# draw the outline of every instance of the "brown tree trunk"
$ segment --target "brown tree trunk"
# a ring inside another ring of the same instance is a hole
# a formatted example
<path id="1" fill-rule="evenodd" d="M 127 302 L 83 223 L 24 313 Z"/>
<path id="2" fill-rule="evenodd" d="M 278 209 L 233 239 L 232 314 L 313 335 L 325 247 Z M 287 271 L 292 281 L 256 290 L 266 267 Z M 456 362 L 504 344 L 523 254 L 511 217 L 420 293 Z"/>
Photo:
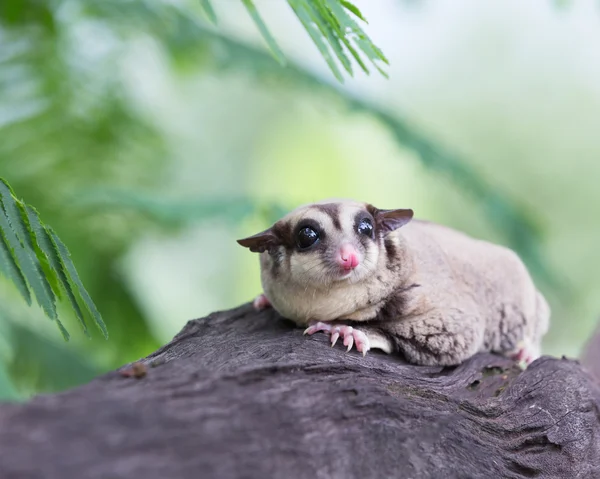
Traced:
<path id="1" fill-rule="evenodd" d="M 141 362 L 145 365 L 109 373 L 82 387 L 64 393 L 38 397 L 26 404 L 0 406 L 0 478 L 64 479 L 103 478 L 311 478 L 587 478 L 600 477 L 600 389 L 576 361 L 543 357 L 522 373 L 510 360 L 481 353 L 457 368 L 421 367 L 406 364 L 400 358 L 373 351 L 364 358 L 357 352 L 329 346 L 324 335 L 307 336 L 271 311 L 256 313 L 248 305 L 190 322 L 173 341 Z"/>

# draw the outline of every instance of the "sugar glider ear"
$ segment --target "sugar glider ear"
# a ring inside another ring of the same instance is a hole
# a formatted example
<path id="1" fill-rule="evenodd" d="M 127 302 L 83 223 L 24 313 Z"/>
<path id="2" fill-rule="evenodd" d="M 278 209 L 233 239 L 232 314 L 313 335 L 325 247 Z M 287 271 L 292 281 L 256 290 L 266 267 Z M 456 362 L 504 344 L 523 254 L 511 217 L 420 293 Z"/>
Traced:
<path id="1" fill-rule="evenodd" d="M 255 252 L 261 253 L 274 247 L 279 245 L 279 240 L 277 236 L 273 232 L 272 228 L 269 229 L 249 237 L 242 239 L 236 241 L 242 246 L 250 249 L 250 251 Z"/>
<path id="2" fill-rule="evenodd" d="M 414 213 L 412 209 L 376 210 L 374 216 L 378 224 L 386 234 L 395 230 L 407 224 L 413 217 Z"/>

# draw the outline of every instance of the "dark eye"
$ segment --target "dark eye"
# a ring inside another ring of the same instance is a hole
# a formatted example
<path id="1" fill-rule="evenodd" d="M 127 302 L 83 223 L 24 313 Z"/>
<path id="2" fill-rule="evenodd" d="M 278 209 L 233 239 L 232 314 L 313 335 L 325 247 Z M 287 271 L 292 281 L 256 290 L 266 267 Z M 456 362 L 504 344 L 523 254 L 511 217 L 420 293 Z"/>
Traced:
<path id="1" fill-rule="evenodd" d="M 358 232 L 367 236 L 371 237 L 373 233 L 373 226 L 370 220 L 366 218 L 362 220 L 361 221 L 358 226 Z"/>
<path id="2" fill-rule="evenodd" d="M 319 234 L 313 228 L 309 227 L 301 228 L 297 234 L 297 243 L 300 249 L 304 249 L 308 248 L 317 242 L 319 238 Z"/>

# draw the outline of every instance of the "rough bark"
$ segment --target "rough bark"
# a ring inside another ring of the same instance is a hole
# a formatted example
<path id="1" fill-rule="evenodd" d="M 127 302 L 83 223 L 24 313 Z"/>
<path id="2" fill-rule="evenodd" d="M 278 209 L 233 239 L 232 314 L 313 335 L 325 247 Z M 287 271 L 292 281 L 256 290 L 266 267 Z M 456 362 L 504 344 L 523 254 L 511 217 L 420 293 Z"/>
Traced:
<path id="1" fill-rule="evenodd" d="M 480 354 L 458 367 L 418 367 L 376 351 L 365 356 L 328 345 L 325 335 L 307 336 L 271 311 L 256 314 L 248 305 L 190 322 L 173 341 L 144 360 L 148 370 L 138 378 L 121 370 L 104 375 L 89 384 L 61 394 L 38 397 L 25 404 L 0 406 L 0 478 L 346 478 L 559 478 L 600 477 L 600 389 L 576 361 L 543 357 L 522 373 L 511 361 L 492 355 Z"/>

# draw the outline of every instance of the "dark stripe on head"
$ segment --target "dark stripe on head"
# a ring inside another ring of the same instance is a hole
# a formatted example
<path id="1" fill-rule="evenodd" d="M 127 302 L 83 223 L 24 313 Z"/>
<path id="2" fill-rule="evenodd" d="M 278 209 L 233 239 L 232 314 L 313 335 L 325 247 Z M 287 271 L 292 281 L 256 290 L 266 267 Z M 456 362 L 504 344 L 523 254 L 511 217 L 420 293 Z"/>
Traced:
<path id="1" fill-rule="evenodd" d="M 339 204 L 333 203 L 328 203 L 326 204 L 318 204 L 314 205 L 314 208 L 328 215 L 332 220 L 333 225 L 337 230 L 341 230 L 340 215 L 340 208 Z"/>

